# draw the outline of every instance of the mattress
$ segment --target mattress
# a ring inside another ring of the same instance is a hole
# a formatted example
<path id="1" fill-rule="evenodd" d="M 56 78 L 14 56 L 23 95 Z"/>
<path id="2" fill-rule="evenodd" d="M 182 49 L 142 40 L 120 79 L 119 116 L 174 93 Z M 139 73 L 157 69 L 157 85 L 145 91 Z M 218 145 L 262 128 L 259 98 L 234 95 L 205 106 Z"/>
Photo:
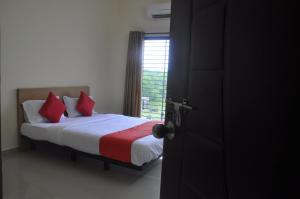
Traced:
<path id="1" fill-rule="evenodd" d="M 99 151 L 99 139 L 105 135 L 137 126 L 149 121 L 147 119 L 137 118 L 114 114 L 95 114 L 91 117 L 62 118 L 61 123 L 38 123 L 34 124 L 26 123 L 22 124 L 21 129 L 21 134 L 35 140 L 46 141 L 62 146 L 67 146 L 80 151 L 96 155 L 101 155 Z M 131 146 L 131 162 L 135 165 L 140 166 L 160 156 L 163 150 L 163 140 L 156 139 L 151 135 L 149 135 L 133 142 Z"/>

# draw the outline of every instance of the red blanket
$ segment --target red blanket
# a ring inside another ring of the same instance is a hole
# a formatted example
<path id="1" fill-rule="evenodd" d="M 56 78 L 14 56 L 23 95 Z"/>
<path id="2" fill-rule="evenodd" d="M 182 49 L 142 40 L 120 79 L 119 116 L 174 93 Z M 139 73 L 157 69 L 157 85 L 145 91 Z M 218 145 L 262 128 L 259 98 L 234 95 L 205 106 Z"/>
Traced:
<path id="1" fill-rule="evenodd" d="M 152 134 L 152 127 L 156 124 L 161 123 L 161 121 L 150 121 L 135 127 L 121 131 L 115 132 L 104 136 L 99 139 L 99 151 L 102 156 L 112 159 L 117 160 L 124 162 L 131 163 L 131 147 L 132 143 L 138 139 L 145 137 Z"/>

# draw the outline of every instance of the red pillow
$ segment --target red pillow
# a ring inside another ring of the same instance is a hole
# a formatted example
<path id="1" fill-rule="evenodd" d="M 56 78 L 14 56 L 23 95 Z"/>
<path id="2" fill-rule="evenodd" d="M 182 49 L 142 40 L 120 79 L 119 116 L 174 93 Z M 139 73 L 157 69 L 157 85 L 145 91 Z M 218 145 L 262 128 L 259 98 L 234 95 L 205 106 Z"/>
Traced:
<path id="1" fill-rule="evenodd" d="M 95 103 L 90 97 L 83 92 L 81 90 L 81 93 L 77 103 L 77 106 L 76 107 L 79 112 L 84 116 L 91 116 L 93 112 L 93 110 Z"/>
<path id="2" fill-rule="evenodd" d="M 65 105 L 51 92 L 49 92 L 47 99 L 39 111 L 40 115 L 41 115 L 53 123 L 57 123 L 59 122 L 62 115 L 65 111 Z"/>

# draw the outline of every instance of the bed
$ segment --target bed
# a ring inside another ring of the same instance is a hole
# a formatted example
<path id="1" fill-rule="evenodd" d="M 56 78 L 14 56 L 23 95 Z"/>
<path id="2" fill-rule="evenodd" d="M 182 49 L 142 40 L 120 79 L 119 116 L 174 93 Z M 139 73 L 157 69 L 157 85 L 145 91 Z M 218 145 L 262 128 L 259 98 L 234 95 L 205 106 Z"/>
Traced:
<path id="1" fill-rule="evenodd" d="M 29 123 L 25 122 L 22 104 L 24 101 L 46 99 L 50 90 L 60 97 L 64 96 L 75 97 L 82 91 L 89 94 L 89 86 L 79 86 L 77 87 L 40 88 L 25 88 L 17 90 L 18 120 L 19 132 L 19 146 L 23 149 L 27 148 L 29 142 L 33 147 L 38 142 L 46 142 L 59 147 L 64 150 L 70 151 L 71 158 L 74 162 L 78 155 L 84 155 L 104 161 L 104 169 L 109 169 L 110 162 L 112 163 L 131 168 L 141 170 L 149 165 L 153 162 L 161 157 L 163 148 L 163 140 L 155 139 L 152 135 L 148 135 L 135 140 L 131 144 L 129 153 L 126 158 L 130 160 L 128 160 L 105 154 L 106 148 L 110 150 L 108 146 L 110 146 L 109 139 L 105 144 L 104 140 L 111 135 L 117 132 L 123 132 L 132 129 L 138 130 L 139 127 L 152 122 L 146 119 L 131 117 L 115 114 L 94 114 L 90 117 L 79 117 L 71 118 L 65 117 L 58 123 Z M 117 153 L 122 153 L 122 149 L 117 147 L 116 146 Z"/>

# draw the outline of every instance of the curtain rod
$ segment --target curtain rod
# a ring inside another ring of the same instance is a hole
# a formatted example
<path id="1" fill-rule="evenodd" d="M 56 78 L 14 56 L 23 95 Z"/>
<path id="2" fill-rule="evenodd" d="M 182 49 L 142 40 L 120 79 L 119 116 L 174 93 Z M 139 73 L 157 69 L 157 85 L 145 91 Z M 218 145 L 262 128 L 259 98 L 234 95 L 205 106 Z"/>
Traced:
<path id="1" fill-rule="evenodd" d="M 157 33 L 145 33 L 144 38 L 147 39 L 158 39 L 156 38 L 164 39 L 168 39 L 170 36 L 169 32 L 163 32 L 159 33 L 155 32 Z"/>

